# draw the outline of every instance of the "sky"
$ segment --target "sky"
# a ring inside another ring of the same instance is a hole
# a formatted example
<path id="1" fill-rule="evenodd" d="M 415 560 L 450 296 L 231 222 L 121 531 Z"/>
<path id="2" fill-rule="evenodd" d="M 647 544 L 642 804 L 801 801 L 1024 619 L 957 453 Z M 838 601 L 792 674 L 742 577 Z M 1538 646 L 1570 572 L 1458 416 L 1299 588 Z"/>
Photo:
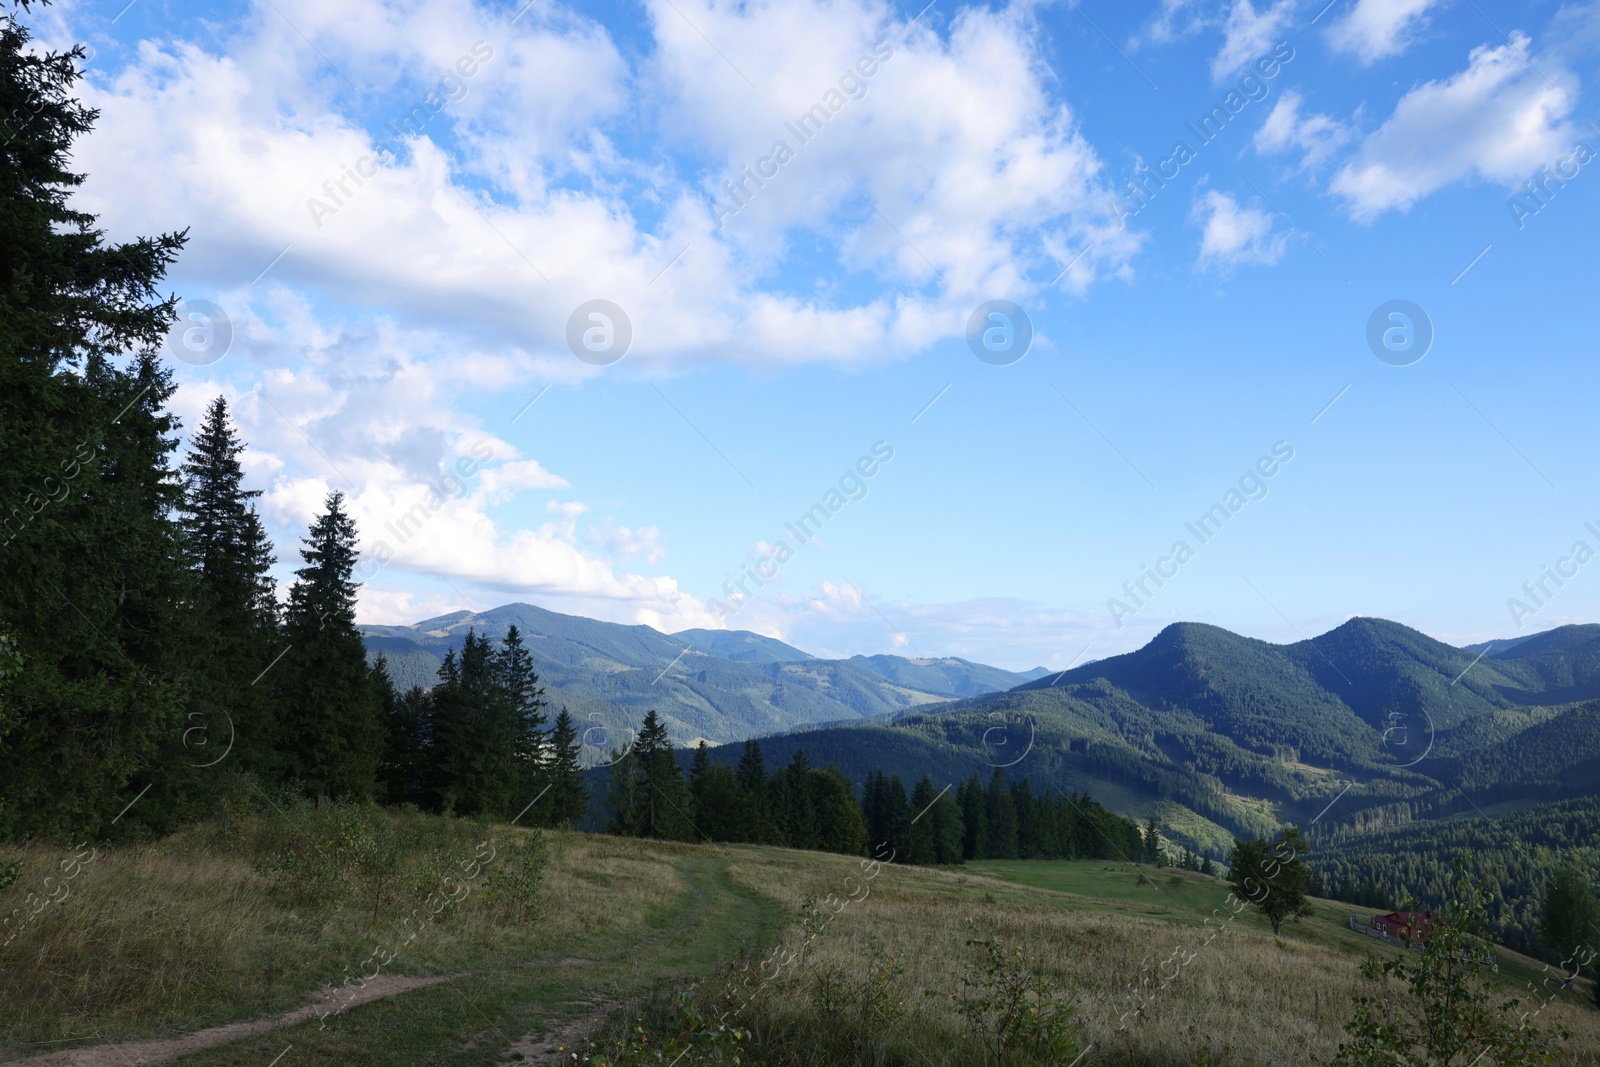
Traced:
<path id="1" fill-rule="evenodd" d="M 87 180 L 75 198 L 116 240 L 187 228 L 190 242 L 167 282 L 185 302 L 166 348 L 187 433 L 217 394 L 230 402 L 286 587 L 304 531 L 332 490 L 344 493 L 362 534 L 360 620 L 397 624 L 515 601 L 616 622 L 756 630 L 818 654 L 956 655 L 1015 669 L 1054 668 L 1135 649 L 1174 620 L 1197 620 L 1280 643 L 1310 637 L 1358 615 L 1388 617 L 1461 645 L 1600 617 L 1600 479 L 1594 461 L 1596 243 L 1600 228 L 1600 3 L 1529 0 L 1093 0 L 984 6 L 881 2 L 274 0 L 244 3 L 62 2 L 24 16 L 42 45 L 86 44 L 82 94 L 101 115 L 74 155 Z"/>

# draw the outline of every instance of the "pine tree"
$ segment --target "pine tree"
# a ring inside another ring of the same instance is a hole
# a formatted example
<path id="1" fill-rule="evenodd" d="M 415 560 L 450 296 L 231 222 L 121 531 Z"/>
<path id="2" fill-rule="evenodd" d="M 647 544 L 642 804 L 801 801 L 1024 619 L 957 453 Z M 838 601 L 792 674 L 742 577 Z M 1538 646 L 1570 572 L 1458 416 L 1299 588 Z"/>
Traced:
<path id="1" fill-rule="evenodd" d="M 427 692 L 416 686 L 403 693 L 396 692 L 389 673 L 386 657 L 380 654 L 373 665 L 373 678 L 384 728 L 385 744 L 379 767 L 379 796 L 388 804 L 414 804 L 420 807 L 431 804 L 436 792 L 432 769 L 432 741 L 433 725 L 431 700 Z"/>
<path id="2" fill-rule="evenodd" d="M 1143 856 L 1144 860 L 1157 866 L 1164 866 L 1164 853 L 1162 849 L 1162 837 L 1155 817 L 1153 813 L 1148 819 L 1143 833 Z"/>
<path id="3" fill-rule="evenodd" d="M 271 778 L 278 774 L 268 693 L 273 681 L 263 674 L 278 651 L 278 606 L 269 572 L 274 560 L 266 531 L 251 502 L 262 493 L 245 489 L 239 455 L 245 450 L 231 423 L 225 398 L 213 399 L 182 467 L 183 483 L 180 524 L 187 559 L 196 587 L 190 609 L 191 717 L 220 707 L 232 721 L 235 754 L 239 767 Z"/>
<path id="4" fill-rule="evenodd" d="M 582 775 L 580 760 L 581 742 L 568 711 L 564 706 L 557 715 L 550 738 L 548 777 L 550 803 L 547 810 L 548 825 L 566 829 L 582 819 L 587 809 L 588 795 Z"/>
<path id="5" fill-rule="evenodd" d="M 306 566 L 298 570 L 285 613 L 284 637 L 288 649 L 279 668 L 283 679 L 278 690 L 281 750 L 288 764 L 284 775 L 311 796 L 366 798 L 372 796 L 383 743 L 377 696 L 354 615 L 357 585 L 352 579 L 357 553 L 356 525 L 344 510 L 342 493 L 334 490 L 326 499 L 326 510 L 313 523 L 300 551 Z"/>
<path id="6" fill-rule="evenodd" d="M 773 777 L 774 815 L 784 842 L 788 847 L 800 849 L 814 849 L 819 836 L 816 815 L 806 780 L 811 767 L 804 751 L 797 748 L 790 764 L 780 769 Z"/>
<path id="7" fill-rule="evenodd" d="M 736 774 L 747 803 L 745 824 L 742 839 L 753 843 L 772 844 L 778 842 L 778 833 L 773 821 L 770 783 L 766 771 L 763 754 L 758 741 L 752 738 L 746 740 Z"/>
<path id="8" fill-rule="evenodd" d="M 534 822 L 548 825 L 552 790 L 547 772 L 549 756 L 544 709 L 547 705 L 531 655 L 524 644 L 517 626 L 512 624 L 493 660 L 498 683 L 503 693 L 503 701 L 495 704 L 493 710 L 503 717 L 495 728 L 506 733 L 497 750 L 510 756 L 502 772 L 509 784 L 513 807 L 519 810 L 538 797 Z"/>
<path id="9" fill-rule="evenodd" d="M 184 730 L 179 618 L 181 571 L 169 515 L 176 491 L 167 462 L 175 425 L 163 409 L 171 387 L 151 359 L 120 368 L 113 362 L 155 349 L 172 321 L 175 298 L 156 299 L 156 287 L 186 241 L 182 233 L 110 245 L 93 216 L 70 208 L 67 200 L 84 178 L 69 169 L 73 141 L 90 130 L 98 114 L 72 98 L 84 52 L 38 49 L 13 14 L 0 21 L 0 347 L 0 629 L 10 635 L 25 667 L 8 681 L 0 719 L 0 781 L 6 785 L 0 832 L 7 835 L 97 836 L 169 763 Z M 169 817 L 149 795 L 117 822 L 117 833 Z"/>
<path id="10" fill-rule="evenodd" d="M 910 816 L 907 823 L 905 861 L 912 864 L 929 865 L 938 862 L 938 842 L 932 810 L 939 795 L 930 776 L 924 775 L 914 787 L 910 800 Z"/>
<path id="11" fill-rule="evenodd" d="M 521 717 L 514 711 L 507 677 L 487 637 L 469 628 L 458 658 L 448 653 L 433 693 L 433 713 L 436 735 L 433 758 L 440 777 L 440 804 L 456 814 L 513 817 L 532 797 L 520 798 L 527 760 L 519 756 Z"/>
<path id="12" fill-rule="evenodd" d="M 933 821 L 936 853 L 935 862 L 942 865 L 959 864 L 963 863 L 964 829 L 961 807 L 950 793 L 946 792 L 937 799 L 928 817 Z"/>
<path id="13" fill-rule="evenodd" d="M 999 859 L 1016 859 L 1019 855 L 1016 813 L 1010 790 L 1006 786 L 1003 768 L 996 768 L 988 786 L 985 801 L 988 819 L 988 858 Z"/>
<path id="14" fill-rule="evenodd" d="M 614 826 L 619 832 L 640 837 L 688 841 L 694 834 L 687 815 L 690 804 L 682 774 L 664 724 L 652 708 L 643 722 L 633 749 L 614 765 Z"/>
<path id="15" fill-rule="evenodd" d="M 964 828 L 963 857 L 969 860 L 980 860 L 988 857 L 988 820 L 985 789 L 975 773 L 965 786 L 961 802 Z"/>

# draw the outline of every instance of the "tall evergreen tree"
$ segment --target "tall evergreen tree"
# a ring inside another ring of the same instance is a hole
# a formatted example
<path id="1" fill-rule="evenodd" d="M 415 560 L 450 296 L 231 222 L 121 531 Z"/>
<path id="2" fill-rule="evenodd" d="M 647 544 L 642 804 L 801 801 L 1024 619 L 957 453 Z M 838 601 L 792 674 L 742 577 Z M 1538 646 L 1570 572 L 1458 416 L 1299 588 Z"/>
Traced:
<path id="1" fill-rule="evenodd" d="M 518 779 L 525 767 L 518 754 L 518 719 L 504 673 L 488 638 L 469 628 L 458 658 L 448 653 L 432 695 L 435 730 L 434 761 L 439 776 L 441 805 L 457 814 L 511 817 L 531 798 L 519 799 Z"/>
<path id="2" fill-rule="evenodd" d="M 1006 784 L 1003 768 L 996 768 L 988 785 L 985 801 L 988 824 L 987 857 L 997 859 L 1016 859 L 1019 855 L 1016 813 L 1011 793 Z"/>
<path id="3" fill-rule="evenodd" d="M 619 832 L 639 837 L 689 840 L 694 834 L 687 815 L 690 803 L 682 774 L 664 724 L 652 708 L 647 714 L 632 750 L 614 765 L 614 779 L 620 779 L 614 789 L 614 826 Z"/>
<path id="4" fill-rule="evenodd" d="M 773 819 L 770 782 L 767 775 L 763 754 L 758 741 L 752 738 L 746 740 L 736 772 L 739 783 L 746 797 L 746 821 L 743 839 L 757 844 L 772 844 L 777 842 L 778 834 Z"/>
<path id="5" fill-rule="evenodd" d="M 212 403 L 182 465 L 183 487 L 180 521 L 187 561 L 196 587 L 189 607 L 191 662 L 190 716 L 210 714 L 215 708 L 226 712 L 232 725 L 233 753 L 240 767 L 274 778 L 280 770 L 274 751 L 275 734 L 268 697 L 272 681 L 262 675 L 278 652 L 279 610 L 269 572 L 274 560 L 270 542 L 252 502 L 261 491 L 245 489 L 239 455 L 245 450 L 230 421 L 226 400 L 219 396 Z"/>
<path id="6" fill-rule="evenodd" d="M 506 734 L 499 750 L 510 755 L 503 772 L 509 785 L 512 807 L 519 810 L 538 797 L 536 822 L 548 822 L 552 791 L 548 772 L 549 754 L 544 709 L 547 705 L 532 658 L 523 641 L 518 626 L 512 624 L 493 659 L 504 701 L 492 709 L 502 717 L 495 727 Z"/>
<path id="7" fill-rule="evenodd" d="M 902 858 L 910 864 L 929 865 L 938 862 L 938 842 L 932 810 L 939 795 L 930 776 L 924 775 L 914 787 L 910 800 L 910 810 L 906 831 L 906 853 Z"/>
<path id="8" fill-rule="evenodd" d="M 986 802 L 987 798 L 985 790 L 978 776 L 974 774 L 965 785 L 961 801 L 964 833 L 963 844 L 963 857 L 969 860 L 988 858 L 988 816 Z"/>
<path id="9" fill-rule="evenodd" d="M 385 743 L 379 767 L 379 796 L 388 804 L 431 805 L 436 795 L 432 756 L 433 722 L 431 696 L 420 687 L 415 686 L 403 693 L 396 691 L 389 672 L 386 657 L 380 654 L 373 665 L 373 678 L 384 728 Z"/>
<path id="10" fill-rule="evenodd" d="M 156 287 L 186 241 L 182 233 L 108 244 L 94 216 L 67 206 L 83 176 L 69 169 L 73 141 L 90 130 L 98 115 L 72 96 L 86 55 L 79 48 L 63 53 L 35 47 L 12 9 L 0 22 L 0 307 L 0 628 L 13 638 L 24 667 L 8 682 L 0 716 L 0 780 L 6 784 L 0 834 L 96 835 L 106 830 L 177 745 L 183 729 L 179 564 L 170 516 L 176 489 L 168 463 L 175 425 L 163 409 L 171 386 L 151 358 L 119 366 L 116 361 L 155 350 L 172 321 L 175 298 L 158 299 Z M 116 825 L 119 832 L 164 816 L 149 796 Z"/>
<path id="11" fill-rule="evenodd" d="M 342 492 L 334 491 L 328 495 L 325 512 L 314 521 L 300 551 L 305 565 L 298 570 L 285 613 L 284 635 L 288 649 L 278 670 L 282 672 L 278 690 L 281 749 L 288 763 L 284 775 L 311 795 L 363 798 L 373 795 L 383 742 L 378 700 L 355 615 L 357 584 L 352 579 L 357 553 L 357 530 L 344 508 Z"/>
<path id="12" fill-rule="evenodd" d="M 568 710 L 564 706 L 557 715 L 550 737 L 547 776 L 550 790 L 547 820 L 549 825 L 561 828 L 569 827 L 582 819 L 587 809 L 588 795 L 580 764 L 581 741 Z"/>
<path id="13" fill-rule="evenodd" d="M 935 862 L 944 865 L 962 864 L 964 857 L 964 828 L 961 807 L 948 791 L 939 796 L 927 818 L 933 822 L 935 845 Z"/>

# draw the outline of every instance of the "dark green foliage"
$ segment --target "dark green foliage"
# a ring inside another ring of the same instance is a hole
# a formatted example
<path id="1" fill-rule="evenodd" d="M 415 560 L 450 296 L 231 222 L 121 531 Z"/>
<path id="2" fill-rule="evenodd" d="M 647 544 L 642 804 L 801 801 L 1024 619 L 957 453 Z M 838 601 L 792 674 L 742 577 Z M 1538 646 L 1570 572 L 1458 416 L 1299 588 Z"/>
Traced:
<path id="1" fill-rule="evenodd" d="M 546 774 L 549 790 L 546 808 L 548 825 L 559 828 L 569 827 L 582 817 L 587 807 L 588 792 L 582 776 L 579 760 L 581 743 L 567 710 L 564 706 L 557 716 L 550 736 L 548 762 Z"/>
<path id="2" fill-rule="evenodd" d="M 773 817 L 770 785 L 765 767 L 764 756 L 758 740 L 752 738 L 745 741 L 736 774 L 747 804 L 744 840 L 761 844 L 772 844 L 778 841 L 778 830 Z"/>
<path id="3" fill-rule="evenodd" d="M 1237 841 L 1230 859 L 1230 880 L 1236 895 L 1257 907 L 1269 920 L 1276 936 L 1285 921 L 1295 921 L 1312 913 L 1309 897 L 1310 870 L 1302 858 L 1310 849 L 1297 829 L 1291 826 L 1282 831 L 1274 843 L 1261 838 L 1248 841 Z"/>
<path id="4" fill-rule="evenodd" d="M 1551 872 L 1545 884 L 1541 902 L 1539 936 L 1541 943 L 1565 961 L 1586 955 L 1591 961 L 1600 950 L 1600 901 L 1596 898 L 1589 876 L 1576 868 L 1562 867 Z"/>
<path id="5" fill-rule="evenodd" d="M 633 749 L 613 764 L 612 825 L 615 832 L 633 836 L 689 841 L 695 835 L 689 816 L 690 799 L 664 725 L 653 711 L 647 714 Z"/>
<path id="6" fill-rule="evenodd" d="M 1490 946 L 1479 938 L 1484 918 L 1484 891 L 1456 867 L 1456 883 L 1444 905 L 1433 912 L 1429 938 L 1423 948 L 1381 962 L 1370 958 L 1362 969 L 1365 977 L 1382 988 L 1374 995 L 1358 997 L 1356 1013 L 1346 1027 L 1350 1040 L 1340 1046 L 1336 1067 L 1364 1067 L 1395 1064 L 1410 1067 L 1462 1067 L 1486 1061 L 1501 1067 L 1526 1067 L 1553 1062 L 1557 1055 L 1554 1039 L 1569 1039 L 1563 1030 L 1547 1036 L 1519 1010 L 1520 1000 L 1498 997 L 1493 988 L 1498 969 Z"/>
<path id="7" fill-rule="evenodd" d="M 1003 768 L 995 768 L 988 785 L 985 801 L 988 823 L 988 858 L 1001 859 L 1014 859 L 1020 856 L 1016 806 L 1012 791 L 1006 787 L 1005 774 Z"/>
<path id="8" fill-rule="evenodd" d="M 1006 946 L 997 935 L 983 936 L 969 919 L 972 935 L 966 943 L 980 954 L 974 970 L 961 975 L 962 992 L 955 996 L 956 1004 L 975 1042 L 986 1051 L 990 1061 L 1000 1067 L 1015 1062 L 1061 1064 L 1072 1063 L 1079 1047 L 1075 1009 L 1057 980 L 1047 973 L 1041 961 L 1029 959 L 1020 946 Z"/>
<path id="9" fill-rule="evenodd" d="M 1584 872 L 1592 883 L 1600 878 L 1600 844 L 1594 829 L 1600 825 L 1600 797 L 1544 804 L 1503 816 L 1423 821 L 1356 834 L 1346 833 L 1317 846 L 1318 894 L 1389 910 L 1408 897 L 1424 901 L 1444 901 L 1452 890 L 1452 858 L 1465 852 L 1470 875 L 1489 889 L 1487 908 L 1489 927 L 1497 941 L 1550 958 L 1538 948 L 1539 905 L 1548 874 L 1554 867 L 1567 866 Z"/>
<path id="10" fill-rule="evenodd" d="M 261 492 L 244 489 L 239 455 L 245 450 L 232 425 L 226 400 L 218 396 L 212 403 L 182 465 L 183 489 L 179 520 L 185 555 L 195 586 L 188 612 L 190 628 L 190 716 L 205 715 L 222 708 L 232 723 L 236 766 L 267 779 L 279 777 L 283 769 L 275 748 L 276 730 L 268 697 L 271 683 L 257 684 L 280 650 L 278 607 L 269 570 L 274 561 L 271 544 L 252 502 Z"/>
<path id="11" fill-rule="evenodd" d="M 356 584 L 352 579 L 357 556 L 357 534 L 354 522 L 344 510 L 342 493 L 334 490 L 326 499 L 325 510 L 313 523 L 300 551 L 305 565 L 298 570 L 285 612 L 284 634 L 288 650 L 277 669 L 280 728 L 279 747 L 292 758 L 285 775 L 310 796 L 364 799 L 373 796 L 383 743 L 378 694 L 355 623 Z"/>

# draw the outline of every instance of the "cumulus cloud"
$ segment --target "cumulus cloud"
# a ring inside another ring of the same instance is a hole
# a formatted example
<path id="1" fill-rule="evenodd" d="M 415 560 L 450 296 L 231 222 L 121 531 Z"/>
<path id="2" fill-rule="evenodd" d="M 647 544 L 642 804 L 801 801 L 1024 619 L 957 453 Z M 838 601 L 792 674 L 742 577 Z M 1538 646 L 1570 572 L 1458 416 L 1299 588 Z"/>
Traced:
<path id="1" fill-rule="evenodd" d="M 1192 220 L 1203 227 L 1199 263 L 1202 268 L 1219 267 L 1225 270 L 1244 264 L 1272 264 L 1277 262 L 1287 249 L 1288 233 L 1274 233 L 1275 219 L 1270 212 L 1240 205 L 1235 198 L 1215 190 L 1207 190 L 1197 198 L 1192 215 Z"/>
<path id="2" fill-rule="evenodd" d="M 1355 155 L 1334 177 L 1331 190 L 1345 199 L 1353 217 L 1366 222 L 1389 210 L 1405 211 L 1418 200 L 1452 183 L 1472 178 L 1512 184 L 1568 151 L 1575 135 L 1567 121 L 1578 97 L 1577 79 L 1557 63 L 1541 62 L 1537 68 L 1528 60 L 1529 37 L 1514 31 L 1508 43 L 1500 47 L 1481 46 L 1472 51 L 1465 69 L 1448 78 L 1425 83 L 1404 95 L 1385 124 L 1362 141 Z"/>
<path id="3" fill-rule="evenodd" d="M 1272 46 L 1283 39 L 1283 31 L 1293 16 L 1297 0 L 1281 0 L 1258 11 L 1251 0 L 1234 0 L 1224 22 L 1224 44 L 1212 61 L 1211 71 L 1214 78 L 1220 81 L 1237 72 L 1247 64 L 1271 50 Z"/>
<path id="4" fill-rule="evenodd" d="M 1427 25 L 1427 12 L 1439 4 L 1441 0 L 1359 0 L 1347 16 L 1332 25 L 1328 33 L 1330 43 L 1336 51 L 1355 56 L 1359 62 L 1369 65 L 1377 60 L 1403 52 L 1413 43 L 1419 31 Z"/>
<path id="5" fill-rule="evenodd" d="M 282 252 L 271 277 L 346 303 L 389 308 L 408 322 L 474 334 L 538 358 L 560 357 L 570 310 L 599 294 L 624 306 L 635 328 L 629 366 L 717 359 L 765 363 L 896 359 L 961 331 L 974 293 L 1028 293 L 1061 269 L 1056 253 L 1092 248 L 1067 279 L 1077 289 L 1124 270 L 1138 239 L 1116 227 L 1098 156 L 1056 96 L 1026 9 L 964 9 L 943 37 L 906 26 L 882 0 L 748 7 L 709 3 L 653 4 L 650 58 L 625 61 L 604 28 L 560 5 L 540 6 L 510 26 L 506 11 L 459 0 L 321 6 L 305 1 L 258 7 L 219 41 L 148 40 L 115 76 L 95 80 L 88 96 L 107 118 L 82 147 L 86 207 L 132 233 L 190 223 L 195 237 L 182 269 L 245 283 Z M 807 230 L 830 237 L 846 270 L 873 274 L 865 293 L 790 292 L 780 281 L 789 239 Z M 737 217 L 718 227 L 711 194 L 785 137 L 797 156 Z M 879 42 L 892 52 L 856 101 L 839 95 L 840 78 Z M 783 123 L 829 99 L 846 105 L 804 146 Z M 754 89 L 709 50 L 703 32 L 757 81 Z M 379 99 L 357 111 L 347 79 Z M 961 108 L 927 108 L 927 99 L 963 100 Z"/>
<path id="6" fill-rule="evenodd" d="M 541 492 L 586 493 L 467 414 L 470 393 L 579 382 L 599 372 L 566 352 L 564 323 L 575 306 L 598 295 L 625 306 L 635 332 L 623 373 L 661 374 L 702 361 L 848 364 L 902 358 L 963 331 L 974 294 L 1029 294 L 1087 246 L 1062 283 L 1075 292 L 1126 271 L 1139 235 L 1118 229 L 1103 166 L 1043 58 L 1031 5 L 963 9 L 940 34 L 913 27 L 884 0 L 806 0 L 782 6 L 651 0 L 644 48 L 622 47 L 577 5 L 506 6 L 473 0 L 255 0 L 234 20 L 209 23 L 200 37 L 171 31 L 101 57 L 83 91 L 104 118 L 74 153 L 89 178 L 76 205 L 100 215 L 113 236 L 190 228 L 192 242 L 171 279 L 187 295 L 214 298 L 234 320 L 235 346 L 226 368 L 188 383 L 178 400 L 197 416 L 205 391 L 228 391 L 247 440 L 249 472 L 285 559 L 330 489 L 346 492 L 374 569 L 362 601 L 384 617 L 411 610 L 397 587 L 428 576 L 463 588 L 556 596 L 601 617 L 692 627 L 716 621 L 671 578 L 637 572 L 665 558 L 658 526 L 591 524 L 572 500 L 527 529 L 507 517 Z M 717 224 L 714 192 L 788 133 L 785 123 L 821 102 L 833 111 L 825 126 L 747 208 Z M 850 287 L 793 288 L 788 253 L 794 243 L 809 274 L 816 247 L 834 247 Z M 858 96 L 841 76 L 878 47 L 889 52 Z"/>
<path id="7" fill-rule="evenodd" d="M 1303 98 L 1298 91 L 1289 90 L 1279 99 L 1253 139 L 1253 145 L 1258 154 L 1267 155 L 1296 151 L 1302 154 L 1301 167 L 1315 168 L 1350 140 L 1351 132 L 1347 126 L 1325 114 L 1302 115 Z"/>

